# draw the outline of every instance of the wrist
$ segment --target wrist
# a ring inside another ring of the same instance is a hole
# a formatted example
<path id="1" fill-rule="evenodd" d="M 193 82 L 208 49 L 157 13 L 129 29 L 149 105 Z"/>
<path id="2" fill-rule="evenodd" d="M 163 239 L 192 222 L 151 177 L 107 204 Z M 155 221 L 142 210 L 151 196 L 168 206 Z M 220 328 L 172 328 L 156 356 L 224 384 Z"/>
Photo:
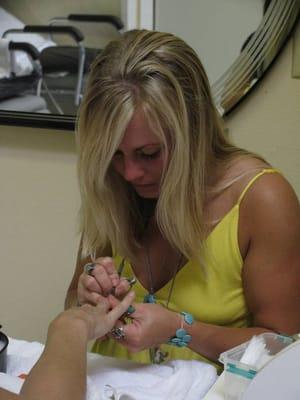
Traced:
<path id="1" fill-rule="evenodd" d="M 177 312 L 173 312 L 173 318 L 172 320 L 173 322 L 168 333 L 168 336 L 166 341 L 167 343 L 170 339 L 170 338 L 174 336 L 174 334 L 180 325 L 181 323 L 181 317 L 179 313 Z"/>
<path id="2" fill-rule="evenodd" d="M 194 320 L 192 314 L 183 311 L 178 314 L 177 314 L 180 318 L 180 324 L 178 324 L 174 336 L 174 331 L 173 329 L 173 334 L 169 339 L 167 343 L 171 345 L 174 345 L 178 347 L 187 347 L 191 341 L 192 340 L 192 336 L 190 335 L 188 331 L 189 327 L 193 324 Z"/>
<path id="3" fill-rule="evenodd" d="M 88 343 L 89 337 L 89 326 L 88 322 L 84 317 L 80 316 L 81 317 L 75 316 L 70 316 L 62 314 L 53 321 L 51 323 L 49 326 L 47 338 L 54 338 L 58 337 L 64 340 L 68 340 L 74 337 L 77 337 L 79 341 Z"/>

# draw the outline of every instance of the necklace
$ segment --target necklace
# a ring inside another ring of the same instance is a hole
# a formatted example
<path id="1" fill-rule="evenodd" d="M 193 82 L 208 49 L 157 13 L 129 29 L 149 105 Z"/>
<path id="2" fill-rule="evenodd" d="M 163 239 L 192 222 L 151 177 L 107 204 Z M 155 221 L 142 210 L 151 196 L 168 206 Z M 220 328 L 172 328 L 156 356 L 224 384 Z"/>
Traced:
<path id="1" fill-rule="evenodd" d="M 146 254 L 146 260 L 147 272 L 149 277 L 150 287 L 149 293 L 144 297 L 144 303 L 156 303 L 156 298 L 154 289 L 152 272 L 150 256 L 148 246 L 145 246 Z M 175 278 L 182 260 L 182 255 L 180 255 L 178 263 L 175 268 L 174 273 L 172 277 L 171 285 L 166 303 L 166 308 L 168 309 L 170 299 L 172 294 L 175 281 Z"/>
<path id="2" fill-rule="evenodd" d="M 149 250 L 148 246 L 145 246 L 146 254 L 146 260 L 147 270 L 149 278 L 150 288 L 149 292 L 144 298 L 144 303 L 152 303 L 152 304 L 156 303 L 156 299 L 153 282 L 153 278 Z M 168 352 L 162 350 L 158 345 L 154 347 L 149 349 L 149 352 L 151 363 L 159 364 L 165 361 L 168 356 Z M 182 261 L 182 255 L 180 255 L 179 260 L 174 271 L 169 292 L 166 303 L 166 308 L 168 309 L 174 286 L 177 273 Z"/>

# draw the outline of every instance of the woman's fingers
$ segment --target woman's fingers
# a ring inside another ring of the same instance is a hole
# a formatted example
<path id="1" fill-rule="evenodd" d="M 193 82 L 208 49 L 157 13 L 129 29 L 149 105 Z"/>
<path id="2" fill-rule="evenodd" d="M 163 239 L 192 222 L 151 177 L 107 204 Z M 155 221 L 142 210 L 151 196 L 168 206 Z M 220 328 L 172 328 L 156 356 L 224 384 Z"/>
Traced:
<path id="1" fill-rule="evenodd" d="M 95 313 L 94 314 L 95 326 L 93 332 L 93 338 L 97 338 L 102 337 L 108 333 L 117 324 L 119 319 L 126 311 L 130 305 L 134 298 L 134 292 L 129 292 L 124 298 L 121 302 L 115 303 L 115 308 L 111 309 L 112 305 L 108 298 L 105 298 L 107 304 L 98 304 L 94 309 Z M 112 309 L 109 311 L 107 310 Z"/>
<path id="2" fill-rule="evenodd" d="M 83 273 L 80 277 L 80 279 L 81 283 L 85 290 L 92 291 L 96 292 L 100 294 L 102 293 L 102 288 L 94 277 L 86 274 L 87 273 Z"/>
<path id="3" fill-rule="evenodd" d="M 79 304 L 90 303 L 88 304 L 96 305 L 101 298 L 101 294 L 100 296 L 101 291 L 99 287 L 94 278 L 85 274 L 82 274 L 79 279 L 77 291 L 77 297 Z"/>
<path id="4" fill-rule="evenodd" d="M 93 310 L 94 320 L 95 325 L 94 325 L 92 337 L 94 338 L 98 337 L 102 337 L 111 331 L 111 329 L 121 323 L 120 319 L 127 311 L 134 299 L 135 294 L 132 290 L 124 297 L 122 301 L 117 300 L 114 296 L 110 295 L 107 297 L 102 297 L 102 301 L 95 306 L 97 307 L 88 308 L 87 310 Z"/>
<path id="5" fill-rule="evenodd" d="M 111 307 L 113 304 L 113 308 L 111 310 L 107 315 L 110 319 L 112 323 L 112 326 L 114 326 L 115 322 L 125 313 L 133 301 L 135 296 L 135 292 L 131 291 L 123 298 L 123 300 L 119 302 L 112 301 L 113 296 L 109 296 L 108 300 L 109 300 Z"/>
<path id="6" fill-rule="evenodd" d="M 114 294 L 116 295 L 114 296 L 120 297 L 127 293 L 128 293 L 131 288 L 130 283 L 129 285 L 128 279 L 124 278 L 122 278 L 119 280 L 119 284 L 116 286 Z"/>
<path id="7" fill-rule="evenodd" d="M 120 305 L 120 300 L 114 296 L 112 295 L 111 295 L 107 297 L 107 298 L 109 302 L 110 306 L 111 309 L 115 308 L 119 303 Z M 131 303 L 126 310 L 122 316 L 122 317 L 132 315 L 135 311 L 136 309 L 132 303 Z"/>
<path id="8" fill-rule="evenodd" d="M 108 295 L 113 289 L 115 287 L 119 284 L 119 277 L 112 258 L 108 257 L 104 257 L 96 259 L 95 263 L 95 267 L 93 271 L 92 270 L 92 275 L 95 279 L 100 287 L 104 295 Z"/>
<path id="9" fill-rule="evenodd" d="M 117 273 L 113 259 L 110 257 L 100 257 L 95 260 L 95 264 L 103 265 L 104 266 L 106 270 L 109 275 L 116 273 Z"/>
<path id="10" fill-rule="evenodd" d="M 106 298 L 95 292 L 86 292 L 85 297 L 84 295 L 85 300 L 84 303 L 88 303 L 95 306 L 104 301 L 106 302 Z"/>
<path id="11" fill-rule="evenodd" d="M 97 259 L 93 264 L 91 262 L 92 268 L 82 273 L 79 279 L 78 286 L 77 294 L 78 300 L 80 304 L 88 303 L 96 305 L 99 300 L 101 300 L 101 296 L 107 296 L 119 282 L 119 277 L 116 271 L 113 260 L 109 257 L 103 257 Z"/>
<path id="12" fill-rule="evenodd" d="M 87 272 L 83 272 L 79 278 L 77 294 L 78 300 L 80 304 L 88 303 L 95 305 L 102 299 L 102 296 L 106 297 L 112 294 L 117 297 L 121 298 L 130 291 L 131 285 L 127 278 L 120 278 L 117 272 L 113 259 L 109 257 L 102 257 L 95 260 L 91 269 Z"/>
<path id="13" fill-rule="evenodd" d="M 102 265 L 96 264 L 96 266 L 94 270 L 93 271 L 93 276 L 100 287 L 103 294 L 106 295 L 111 291 L 113 287 L 113 283 L 110 277 L 107 273 L 105 269 Z"/>

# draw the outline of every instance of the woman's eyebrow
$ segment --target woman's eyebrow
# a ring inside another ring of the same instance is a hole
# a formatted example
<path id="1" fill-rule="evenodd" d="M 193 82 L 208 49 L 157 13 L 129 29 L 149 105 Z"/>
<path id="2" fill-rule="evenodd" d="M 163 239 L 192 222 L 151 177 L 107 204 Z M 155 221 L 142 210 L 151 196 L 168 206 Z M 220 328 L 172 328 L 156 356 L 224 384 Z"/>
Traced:
<path id="1" fill-rule="evenodd" d="M 135 151 L 138 151 L 148 147 L 151 147 L 160 146 L 161 144 L 157 142 L 157 143 L 146 144 L 142 146 L 140 146 L 136 148 L 135 147 Z"/>
<path id="2" fill-rule="evenodd" d="M 160 147 L 161 145 L 162 144 L 158 142 L 156 143 L 151 143 L 140 146 L 137 147 L 132 150 L 135 151 L 141 151 L 145 148 L 152 147 L 156 147 L 156 146 Z M 117 149 L 114 154 L 118 154 L 123 153 L 122 149 Z"/>

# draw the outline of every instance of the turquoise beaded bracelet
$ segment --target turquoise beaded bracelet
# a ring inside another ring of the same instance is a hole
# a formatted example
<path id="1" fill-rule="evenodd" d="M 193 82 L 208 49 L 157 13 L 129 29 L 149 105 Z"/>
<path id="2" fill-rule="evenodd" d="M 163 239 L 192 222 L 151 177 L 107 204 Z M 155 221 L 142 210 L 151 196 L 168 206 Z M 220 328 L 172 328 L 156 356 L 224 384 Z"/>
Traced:
<path id="1" fill-rule="evenodd" d="M 194 319 L 192 315 L 186 312 L 180 312 L 180 315 L 182 315 L 182 319 L 181 326 L 180 328 L 176 330 L 176 332 L 175 336 L 170 339 L 167 343 L 171 345 L 174 345 L 178 347 L 185 347 L 189 344 L 193 337 L 189 334 L 187 332 L 183 327 L 184 322 L 189 325 L 193 325 Z"/>

